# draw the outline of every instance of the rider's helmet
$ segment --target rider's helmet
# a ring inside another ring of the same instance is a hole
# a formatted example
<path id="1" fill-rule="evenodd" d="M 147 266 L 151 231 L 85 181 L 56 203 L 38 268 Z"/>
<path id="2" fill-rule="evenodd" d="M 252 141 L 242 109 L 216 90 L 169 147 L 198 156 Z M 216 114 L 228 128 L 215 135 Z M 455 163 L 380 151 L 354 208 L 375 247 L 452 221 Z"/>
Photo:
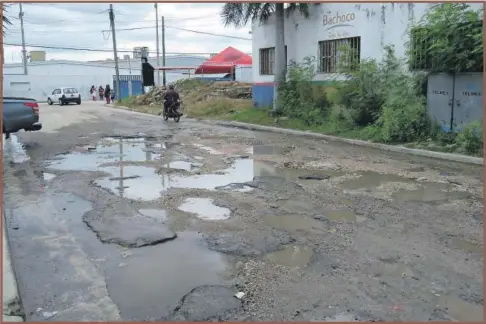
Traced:
<path id="1" fill-rule="evenodd" d="M 171 84 L 168 86 L 169 90 L 174 90 L 174 85 Z"/>

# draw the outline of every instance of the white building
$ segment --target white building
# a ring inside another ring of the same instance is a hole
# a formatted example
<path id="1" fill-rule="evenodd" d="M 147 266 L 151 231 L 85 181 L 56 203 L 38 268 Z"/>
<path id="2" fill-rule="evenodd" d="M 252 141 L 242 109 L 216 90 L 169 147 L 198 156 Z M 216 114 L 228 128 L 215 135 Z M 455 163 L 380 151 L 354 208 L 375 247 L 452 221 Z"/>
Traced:
<path id="1" fill-rule="evenodd" d="M 306 57 L 315 57 L 317 75 L 315 81 L 323 82 L 335 78 L 336 68 L 338 64 L 338 48 L 345 44 L 355 49 L 360 59 L 373 58 L 380 60 L 384 46 L 393 45 L 398 57 L 405 57 L 408 38 L 408 32 L 411 26 L 419 21 L 430 7 L 438 4 L 418 3 L 324 3 L 311 8 L 311 16 L 307 19 L 297 12 L 285 19 L 285 42 L 287 49 L 287 64 L 291 61 L 300 62 Z M 273 68 L 275 39 L 274 16 L 272 16 L 266 24 L 254 23 L 252 27 L 253 67 L 253 100 L 256 107 L 272 106 L 274 82 Z M 471 4 L 480 10 L 482 4 Z"/>
<path id="2" fill-rule="evenodd" d="M 47 101 L 47 95 L 51 93 L 55 88 L 62 87 L 76 87 L 81 94 L 83 99 L 89 99 L 90 95 L 89 90 L 92 85 L 105 87 L 108 84 L 113 87 L 113 75 L 115 75 L 115 68 L 114 61 L 110 60 L 92 62 L 58 61 L 37 61 L 28 63 L 28 75 L 23 74 L 24 71 L 22 63 L 6 64 L 3 65 L 3 96 L 15 96 L 30 97 L 42 102 Z M 166 66 L 192 66 L 196 67 L 206 60 L 206 58 L 197 56 L 169 56 L 166 60 Z M 130 60 L 119 60 L 119 74 L 122 76 L 141 76 L 141 61 L 132 59 Z M 168 84 L 179 79 L 188 77 L 189 76 L 179 71 L 168 71 L 166 75 Z M 154 67 L 157 66 L 155 57 L 148 60 Z M 162 72 L 160 72 L 160 82 L 162 82 Z M 155 72 L 155 79 L 157 82 L 157 72 Z"/>

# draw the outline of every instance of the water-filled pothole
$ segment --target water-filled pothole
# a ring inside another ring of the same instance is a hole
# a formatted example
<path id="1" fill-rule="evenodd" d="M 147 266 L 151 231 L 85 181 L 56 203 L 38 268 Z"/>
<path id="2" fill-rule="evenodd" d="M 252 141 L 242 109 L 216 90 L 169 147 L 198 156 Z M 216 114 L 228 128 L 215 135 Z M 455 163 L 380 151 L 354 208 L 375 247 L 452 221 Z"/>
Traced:
<path id="1" fill-rule="evenodd" d="M 168 315 L 177 305 L 181 298 L 197 286 L 224 284 L 231 274 L 231 265 L 223 255 L 217 252 L 207 249 L 197 233 L 182 232 L 176 240 L 159 245 L 146 247 L 142 249 L 132 249 L 128 257 L 122 260 L 122 264 L 116 263 L 109 266 L 108 271 L 109 275 L 106 280 L 108 290 L 114 302 L 118 305 L 123 318 L 130 319 L 150 319 L 155 320 L 164 315 Z"/>
<path id="2" fill-rule="evenodd" d="M 461 200 L 470 198 L 471 194 L 467 192 L 452 190 L 454 189 L 454 185 L 448 183 L 428 182 L 423 181 L 419 182 L 413 179 L 405 178 L 396 175 L 388 174 L 383 174 L 376 172 L 367 171 L 358 173 L 359 177 L 343 181 L 339 186 L 344 189 L 350 190 L 369 189 L 374 189 L 389 183 L 397 183 L 412 184 L 418 186 L 418 188 L 410 189 L 400 189 L 391 194 L 391 198 L 399 201 L 422 202 L 429 203 L 452 200 Z"/>
<path id="3" fill-rule="evenodd" d="M 452 319 L 456 321 L 463 322 L 483 322 L 483 309 L 482 305 L 478 305 L 467 302 L 453 295 L 446 295 L 438 297 L 438 303 L 440 307 L 444 308 Z"/>
<path id="4" fill-rule="evenodd" d="M 214 205 L 213 200 L 209 198 L 186 198 L 182 204 L 178 208 L 182 211 L 194 214 L 199 218 L 206 220 L 223 220 L 229 218 L 232 212 L 227 208 L 221 207 Z"/>
<path id="5" fill-rule="evenodd" d="M 88 148 L 83 152 L 74 152 L 59 155 L 58 159 L 48 162 L 47 167 L 52 169 L 63 170 L 92 171 L 98 171 L 103 164 L 130 162 L 141 162 L 159 160 L 162 154 L 152 152 L 151 150 L 157 143 L 150 142 L 143 138 L 110 138 L 102 139 L 97 145 Z"/>
<path id="6" fill-rule="evenodd" d="M 453 240 L 453 244 L 458 248 L 464 251 L 471 253 L 478 253 L 482 254 L 484 250 L 482 246 L 479 244 L 474 243 L 464 239 L 459 239 L 457 238 Z"/>
<path id="7" fill-rule="evenodd" d="M 284 249 L 269 253 L 264 256 L 264 259 L 270 262 L 282 265 L 289 267 L 303 267 L 307 266 L 310 262 L 313 256 L 313 252 L 312 248 L 306 246 L 292 245 L 284 248 Z"/>
<path id="8" fill-rule="evenodd" d="M 231 165 L 225 169 L 213 173 L 185 175 L 177 172 L 164 172 L 164 168 L 156 170 L 155 165 L 135 165 L 133 163 L 159 160 L 163 151 L 159 149 L 160 153 L 154 153 L 154 147 L 161 143 L 149 142 L 142 138 L 106 138 L 90 150 L 60 155 L 58 159 L 47 162 L 48 168 L 60 170 L 87 171 L 100 171 L 109 175 L 95 180 L 94 184 L 106 189 L 114 194 L 125 198 L 137 200 L 155 200 L 165 193 L 169 188 L 188 189 L 217 190 L 231 190 L 245 192 L 253 190 L 250 186 L 244 184 L 254 180 L 254 177 L 271 176 L 293 182 L 310 181 L 304 180 L 298 180 L 300 176 L 312 173 L 307 170 L 298 170 L 282 168 L 278 168 L 271 164 L 263 161 L 255 161 L 249 158 L 230 158 Z M 165 164 L 165 168 L 187 171 L 196 171 L 200 163 L 195 161 L 189 163 L 190 157 L 186 159 L 180 159 Z M 236 147 L 228 151 L 233 152 L 244 152 L 249 148 Z"/>

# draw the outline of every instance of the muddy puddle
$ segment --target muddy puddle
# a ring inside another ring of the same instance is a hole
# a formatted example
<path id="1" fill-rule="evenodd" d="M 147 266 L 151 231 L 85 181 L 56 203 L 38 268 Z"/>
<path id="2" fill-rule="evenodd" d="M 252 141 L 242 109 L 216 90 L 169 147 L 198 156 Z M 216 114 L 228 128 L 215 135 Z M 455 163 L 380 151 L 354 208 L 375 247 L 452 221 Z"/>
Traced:
<path id="1" fill-rule="evenodd" d="M 454 321 L 465 322 L 483 322 L 483 306 L 467 302 L 453 295 L 447 295 L 445 296 L 440 296 L 438 299 L 438 306 L 444 309 L 447 313 Z"/>
<path id="2" fill-rule="evenodd" d="M 454 185 L 448 183 L 428 182 L 420 182 L 413 179 L 409 179 L 390 174 L 381 174 L 377 172 L 365 171 L 367 172 L 359 172 L 357 178 L 345 180 L 339 184 L 339 187 L 349 190 L 369 189 L 373 190 L 391 183 L 400 183 L 417 187 L 412 189 L 401 189 L 397 190 L 391 194 L 391 198 L 398 201 L 421 202 L 430 203 L 454 200 L 462 200 L 470 198 L 471 194 L 467 192 L 453 190 Z"/>
<path id="3" fill-rule="evenodd" d="M 284 249 L 269 253 L 264 256 L 265 260 L 273 263 L 289 267 L 303 267 L 307 266 L 310 262 L 313 256 L 313 252 L 312 248 L 306 246 L 292 245 L 284 248 Z"/>
<path id="4" fill-rule="evenodd" d="M 182 204 L 178 208 L 182 211 L 189 213 L 194 214 L 199 218 L 206 220 L 222 220 L 227 219 L 231 216 L 231 211 L 227 208 L 222 207 L 214 205 L 213 199 L 208 198 L 186 198 Z"/>
<path id="5" fill-rule="evenodd" d="M 393 198 L 400 201 L 423 202 L 431 203 L 436 202 L 456 200 L 463 200 L 471 198 L 471 194 L 467 192 L 457 191 L 452 190 L 453 186 L 449 184 L 437 183 L 426 183 L 420 188 L 413 190 L 400 190 L 396 192 L 392 195 Z"/>
<path id="6" fill-rule="evenodd" d="M 182 232 L 176 240 L 159 245 L 130 250 L 129 254 L 119 263 L 111 263 L 108 270 L 107 286 L 111 297 L 118 306 L 124 319 L 146 319 L 159 320 L 161 316 L 168 315 L 170 311 L 176 307 L 180 299 L 194 288 L 198 286 L 224 284 L 230 277 L 231 266 L 228 260 L 220 253 L 208 250 L 201 242 L 198 233 Z"/>
<path id="7" fill-rule="evenodd" d="M 457 239 L 457 238 L 452 241 L 454 246 L 457 248 L 462 250 L 466 252 L 473 253 L 482 254 L 484 250 L 482 246 L 479 244 L 474 243 L 470 241 L 462 239 Z"/>
<path id="8" fill-rule="evenodd" d="M 303 170 L 298 170 L 278 168 L 269 163 L 248 158 L 239 158 L 231 160 L 232 164 L 225 169 L 213 173 L 184 175 L 171 172 L 157 172 L 153 166 L 144 165 L 122 164 L 116 162 L 125 162 L 132 163 L 159 160 L 163 155 L 165 147 L 141 138 L 126 139 L 120 138 L 105 138 L 95 146 L 85 148 L 80 151 L 59 155 L 57 159 L 46 163 L 49 169 L 59 170 L 100 171 L 110 175 L 95 180 L 94 184 L 124 198 L 150 201 L 158 198 L 171 188 L 185 189 L 222 190 L 234 190 L 242 192 L 247 192 L 253 190 L 249 186 L 237 185 L 252 181 L 255 176 L 277 176 L 290 181 L 299 181 L 299 177 L 316 173 Z M 190 172 L 197 171 L 202 164 L 196 161 L 192 162 L 178 159 L 163 165 L 169 169 Z M 223 154 L 247 152 L 253 152 L 253 147 L 246 147 L 237 146 L 224 148 Z M 198 147 L 216 154 L 207 147 L 195 144 Z M 154 148 L 157 148 L 159 153 L 155 153 Z"/>

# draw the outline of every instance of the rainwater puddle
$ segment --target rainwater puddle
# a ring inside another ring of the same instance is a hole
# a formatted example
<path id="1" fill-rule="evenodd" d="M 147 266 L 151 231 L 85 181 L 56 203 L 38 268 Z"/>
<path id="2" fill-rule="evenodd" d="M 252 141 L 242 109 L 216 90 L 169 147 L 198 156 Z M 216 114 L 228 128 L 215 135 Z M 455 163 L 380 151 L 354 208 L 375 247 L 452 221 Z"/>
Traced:
<path id="1" fill-rule="evenodd" d="M 269 253 L 264 256 L 264 259 L 271 262 L 289 267 L 304 267 L 309 264 L 313 255 L 313 249 L 305 246 L 292 245 L 285 248 L 284 249 Z"/>
<path id="2" fill-rule="evenodd" d="M 455 296 L 450 295 L 448 296 L 441 296 L 439 299 L 439 306 L 445 309 L 449 315 L 456 321 L 463 322 L 483 322 L 483 306 L 469 303 Z"/>
<path id="3" fill-rule="evenodd" d="M 175 240 L 154 246 L 150 246 L 139 249 L 131 249 L 131 255 L 124 259 L 122 268 L 117 262 L 112 264 L 108 270 L 107 285 L 110 296 L 119 308 L 123 319 L 129 320 L 133 318 L 138 319 L 149 319 L 156 320 L 170 313 L 177 305 L 180 299 L 194 288 L 203 285 L 213 285 L 224 284 L 230 273 L 231 265 L 222 254 L 209 250 L 203 243 L 198 233 L 182 232 Z"/>
<path id="4" fill-rule="evenodd" d="M 183 203 L 179 206 L 179 210 L 190 213 L 196 214 L 198 218 L 206 220 L 222 220 L 230 218 L 231 211 L 227 208 L 220 207 L 213 204 L 213 200 L 209 198 L 186 198 Z"/>
<path id="5" fill-rule="evenodd" d="M 304 216 L 298 215 L 267 215 L 263 217 L 263 221 L 267 226 L 279 229 L 295 231 L 302 230 L 310 230 L 314 228 L 318 228 L 321 227 L 321 223 L 313 219 Z"/>
<path id="6" fill-rule="evenodd" d="M 301 183 L 310 183 L 319 182 L 323 180 L 304 180 L 300 177 L 320 177 L 324 179 L 331 177 L 341 176 L 343 173 L 339 171 L 331 170 L 321 171 L 323 170 L 312 170 L 302 169 L 284 168 L 276 167 L 269 163 L 259 162 L 255 164 L 255 174 L 259 176 L 275 176 L 283 178 L 288 181 L 296 182 Z"/>
<path id="7" fill-rule="evenodd" d="M 359 178 L 347 180 L 340 184 L 342 188 L 350 190 L 356 190 L 366 188 L 376 188 L 382 185 L 393 182 L 410 183 L 415 183 L 420 185 L 420 188 L 411 190 L 405 189 L 399 190 L 392 194 L 392 198 L 399 201 L 422 202 L 430 203 L 442 201 L 467 199 L 471 197 L 470 193 L 458 191 L 452 191 L 453 185 L 444 183 L 424 182 L 418 182 L 414 180 L 401 177 L 396 175 L 386 174 L 382 174 L 375 172 L 368 171 L 364 172 L 361 172 Z"/>
<path id="8" fill-rule="evenodd" d="M 483 252 L 483 248 L 481 245 L 462 239 L 453 239 L 453 244 L 458 248 L 464 251 L 472 253 L 477 253 L 482 254 Z"/>
<path id="9" fill-rule="evenodd" d="M 386 174 L 381 174 L 376 172 L 367 171 L 359 173 L 360 177 L 353 179 L 347 180 L 341 183 L 340 186 L 345 189 L 352 190 L 356 190 L 364 188 L 375 188 L 387 183 L 394 182 L 410 182 L 410 180 L 400 177 L 396 175 Z"/>
<path id="10" fill-rule="evenodd" d="M 154 200 L 160 197 L 163 191 L 166 191 L 169 187 L 169 180 L 167 174 L 162 177 L 158 174 L 157 174 L 154 168 L 143 166 L 119 166 L 117 167 L 109 167 L 101 168 L 100 170 L 108 173 L 117 178 L 115 178 L 107 177 L 95 180 L 94 183 L 99 186 L 106 189 L 112 193 L 121 197 L 136 200 Z"/>
<path id="11" fill-rule="evenodd" d="M 178 174 L 157 173 L 153 167 L 118 163 L 116 162 L 140 162 L 157 160 L 162 156 L 150 150 L 157 143 L 152 143 L 142 138 L 125 139 L 121 138 L 106 138 L 91 150 L 60 155 L 58 159 L 47 162 L 48 168 L 60 170 L 87 171 L 98 171 L 108 173 L 109 176 L 95 180 L 94 183 L 116 195 L 129 199 L 140 200 L 155 200 L 170 188 L 191 189 L 218 190 L 221 186 L 225 190 L 229 190 L 228 184 L 240 184 L 233 189 L 242 192 L 247 192 L 254 189 L 242 184 L 251 181 L 257 176 L 275 176 L 283 178 L 289 181 L 298 181 L 299 176 L 315 172 L 313 171 L 278 168 L 268 163 L 247 158 L 236 159 L 230 167 L 212 174 L 195 174 L 189 176 Z M 182 160 L 169 162 L 168 167 L 188 171 L 195 171 L 200 163 L 193 163 Z M 249 150 L 241 146 L 226 149 L 232 152 Z M 314 181 L 303 180 L 309 183 Z"/>
<path id="12" fill-rule="evenodd" d="M 63 170 L 94 171 L 103 171 L 101 165 L 104 164 L 122 162 L 140 162 L 151 161 L 160 159 L 161 155 L 150 151 L 153 143 L 147 141 L 143 138 L 104 138 L 99 144 L 84 152 L 73 152 L 66 154 L 60 155 L 58 160 L 54 160 L 49 162 L 47 167 L 52 169 Z"/>
<path id="13" fill-rule="evenodd" d="M 350 210 L 334 210 L 326 213 L 326 215 L 329 220 L 336 221 L 356 222 L 358 221 L 358 217 L 355 213 Z M 360 217 L 360 223 L 362 220 L 363 217 Z"/>
<path id="14" fill-rule="evenodd" d="M 5 139 L 5 135 L 3 135 L 3 154 L 9 158 L 12 162 L 18 164 L 26 162 L 30 160 L 30 158 L 26 151 L 24 147 L 19 141 L 17 135 L 11 135 L 9 139 Z"/>
<path id="15" fill-rule="evenodd" d="M 456 200 L 462 200 L 470 198 L 471 194 L 467 192 L 455 191 L 451 191 L 452 185 L 447 184 L 435 183 L 423 183 L 424 187 L 419 188 L 415 190 L 400 190 L 394 193 L 392 197 L 397 200 L 401 201 L 405 201 L 432 202 L 445 201 Z"/>

